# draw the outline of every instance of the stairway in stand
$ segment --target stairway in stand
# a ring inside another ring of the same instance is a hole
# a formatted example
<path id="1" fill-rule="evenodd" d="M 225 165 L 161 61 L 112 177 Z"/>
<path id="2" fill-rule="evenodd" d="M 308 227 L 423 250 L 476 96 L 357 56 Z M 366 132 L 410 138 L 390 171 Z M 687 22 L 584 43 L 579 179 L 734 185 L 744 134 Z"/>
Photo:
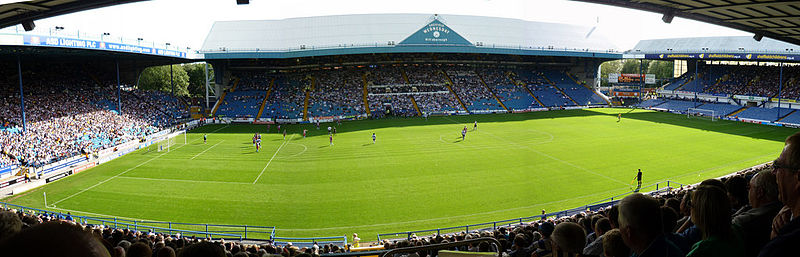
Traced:
<path id="1" fill-rule="evenodd" d="M 466 106 L 460 98 L 455 92 L 452 87 L 453 83 L 451 79 L 447 73 L 443 70 L 439 70 L 439 72 L 441 72 L 446 79 L 448 83 L 446 83 L 446 86 L 449 90 L 454 96 L 460 104 L 463 109 L 468 113 L 469 113 L 469 111 Z"/>
<path id="2" fill-rule="evenodd" d="M 275 78 L 272 78 L 269 84 L 269 87 L 265 96 L 262 102 L 258 113 L 256 116 L 256 120 L 258 120 L 262 115 L 266 104 L 273 89 Z"/>

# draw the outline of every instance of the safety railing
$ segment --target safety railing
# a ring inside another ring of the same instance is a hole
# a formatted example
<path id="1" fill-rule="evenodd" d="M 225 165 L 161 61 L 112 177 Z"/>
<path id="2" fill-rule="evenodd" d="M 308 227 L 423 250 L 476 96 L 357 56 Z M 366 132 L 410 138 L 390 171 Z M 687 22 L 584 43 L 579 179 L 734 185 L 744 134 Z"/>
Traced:
<path id="1" fill-rule="evenodd" d="M 155 233 L 164 233 L 172 235 L 179 233 L 183 236 L 195 236 L 216 239 L 222 238 L 244 240 L 272 240 L 275 236 L 275 227 L 269 226 L 233 225 L 203 224 L 173 222 L 136 220 L 113 217 L 101 217 L 85 216 L 68 214 L 23 206 L 4 202 L 0 202 L 0 205 L 7 209 L 18 209 L 24 212 L 30 212 L 63 218 L 68 217 L 81 224 L 90 225 L 102 225 L 106 227 L 117 228 L 123 228 L 141 231 L 142 230 L 149 230 Z"/>
<path id="2" fill-rule="evenodd" d="M 626 196 L 639 191 L 632 189 L 631 191 L 600 200 L 583 206 L 565 210 L 526 217 L 466 225 L 441 228 L 411 231 L 378 234 L 378 241 L 386 239 L 393 240 L 408 239 L 417 234 L 421 235 L 434 234 L 438 235 L 462 232 L 489 230 L 494 230 L 500 227 L 506 227 L 514 225 L 519 225 L 550 217 L 560 217 L 569 216 L 590 210 L 595 211 L 613 205 Z M 668 180 L 658 182 L 643 186 L 642 188 L 654 188 L 646 194 L 654 195 L 662 193 L 676 187 L 685 186 L 683 184 Z"/>
<path id="3" fill-rule="evenodd" d="M 347 236 L 334 236 L 332 237 L 275 237 L 273 239 L 273 244 L 278 245 L 286 245 L 291 244 L 295 246 L 301 247 L 312 247 L 315 243 L 319 245 L 330 244 L 334 244 L 338 245 L 343 246 L 347 245 Z"/>

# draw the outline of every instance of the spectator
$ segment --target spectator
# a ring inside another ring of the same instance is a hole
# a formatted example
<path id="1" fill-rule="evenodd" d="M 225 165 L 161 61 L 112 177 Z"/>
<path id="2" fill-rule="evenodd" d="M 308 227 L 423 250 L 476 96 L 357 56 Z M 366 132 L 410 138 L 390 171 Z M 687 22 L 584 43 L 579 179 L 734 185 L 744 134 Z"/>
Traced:
<path id="1" fill-rule="evenodd" d="M 768 171 L 761 171 L 749 180 L 749 204 L 752 208 L 733 217 L 732 223 L 742 228 L 744 238 L 746 251 L 746 256 L 751 257 L 757 256 L 761 248 L 770 240 L 771 222 L 781 208 L 781 204 L 778 200 L 778 187 L 775 179 L 775 175 Z"/>
<path id="2" fill-rule="evenodd" d="M 705 256 L 745 256 L 743 243 L 739 236 L 731 228 L 731 222 L 730 218 L 731 212 L 730 204 L 726 192 L 721 188 L 717 186 L 701 185 L 693 192 L 691 209 L 692 207 L 691 215 L 693 223 L 697 226 L 702 236 L 702 240 L 692 246 L 691 250 L 686 257 Z"/>
<path id="3" fill-rule="evenodd" d="M 657 200 L 652 197 L 637 193 L 624 197 L 619 204 L 619 213 L 620 231 L 625 244 L 635 253 L 631 256 L 638 257 L 662 256 L 669 257 L 683 256 L 683 252 L 676 246 L 664 237 L 660 216 L 659 204 Z"/>
<path id="4" fill-rule="evenodd" d="M 85 232 L 81 227 L 71 224 L 56 222 L 48 222 L 23 230 L 10 238 L 0 243 L 0 251 L 5 256 L 16 256 L 43 257 L 47 256 L 80 257 L 110 257 L 109 251 L 104 246 L 102 242 L 96 238 L 90 233 Z M 46 247 L 43 247 L 43 242 L 45 242 Z"/>
<path id="5" fill-rule="evenodd" d="M 609 257 L 627 257 L 631 256 L 631 251 L 625 243 L 619 230 L 620 229 L 613 229 L 603 235 L 603 252 L 604 256 Z"/>
<path id="6" fill-rule="evenodd" d="M 603 238 L 604 234 L 611 230 L 611 224 L 608 218 L 600 218 L 595 225 L 594 231 L 595 235 L 598 235 L 595 240 L 591 242 L 583 249 L 582 253 L 586 255 L 595 255 L 599 256 L 603 254 Z"/>
<path id="7" fill-rule="evenodd" d="M 763 248 L 759 255 L 763 257 L 774 256 L 793 256 L 797 254 L 798 250 L 797 242 L 800 242 L 800 171 L 800 136 L 799 132 L 788 137 L 785 142 L 785 146 L 779 157 L 774 162 L 774 172 L 778 186 L 779 200 L 785 204 L 791 214 L 791 219 L 778 231 L 778 235 Z"/>
<path id="8" fill-rule="evenodd" d="M 576 223 L 572 222 L 562 222 L 556 226 L 552 234 L 554 256 L 577 256 L 582 252 L 586 244 L 586 235 L 584 229 Z"/>

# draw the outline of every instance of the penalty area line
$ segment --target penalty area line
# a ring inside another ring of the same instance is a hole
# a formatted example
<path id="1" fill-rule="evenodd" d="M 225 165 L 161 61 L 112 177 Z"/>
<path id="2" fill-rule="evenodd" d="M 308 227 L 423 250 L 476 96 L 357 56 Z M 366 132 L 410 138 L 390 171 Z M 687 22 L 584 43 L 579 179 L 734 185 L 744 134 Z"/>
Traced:
<path id="1" fill-rule="evenodd" d="M 289 139 L 282 143 L 273 155 L 265 166 L 257 177 L 253 182 L 252 184 L 256 184 L 257 182 L 263 174 L 264 172 L 271 163 L 281 149 L 290 142 L 291 138 L 292 139 L 294 135 L 294 133 Z"/>
<path id="2" fill-rule="evenodd" d="M 226 140 L 221 140 L 221 141 L 215 144 L 203 151 L 197 154 L 191 158 L 190 159 L 192 160 L 204 153 L 213 148 L 219 144 L 225 141 Z"/>
<path id="3" fill-rule="evenodd" d="M 57 201 L 52 204 L 54 206 L 59 203 L 92 189 L 107 182 L 124 174 L 128 172 L 152 161 L 170 152 L 165 152 L 161 154 L 154 157 L 135 166 L 127 169 L 124 171 L 98 183 L 66 197 Z M 184 144 L 174 149 L 176 150 L 189 144 Z M 196 139 L 192 142 L 199 140 L 200 139 Z"/>

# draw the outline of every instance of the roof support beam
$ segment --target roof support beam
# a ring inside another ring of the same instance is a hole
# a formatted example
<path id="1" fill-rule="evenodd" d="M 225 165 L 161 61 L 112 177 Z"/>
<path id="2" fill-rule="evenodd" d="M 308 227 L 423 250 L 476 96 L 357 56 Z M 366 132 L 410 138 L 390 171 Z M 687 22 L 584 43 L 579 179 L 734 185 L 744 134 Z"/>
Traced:
<path id="1" fill-rule="evenodd" d="M 787 16 L 773 16 L 767 17 L 747 18 L 726 19 L 725 19 L 721 21 L 730 22 L 740 22 L 759 21 L 765 21 L 763 20 L 770 21 L 774 20 L 791 19 L 798 19 L 800 22 L 800 16 L 796 15 L 789 15 Z"/>
<path id="2" fill-rule="evenodd" d="M 778 5 L 783 6 L 798 2 L 795 0 L 777 0 L 775 1 L 767 2 L 743 3 L 739 4 L 721 5 L 712 7 L 698 8 L 687 10 L 684 12 L 695 13 L 699 13 L 711 11 L 726 10 L 744 8 L 765 7 L 770 6 L 774 6 Z"/>

